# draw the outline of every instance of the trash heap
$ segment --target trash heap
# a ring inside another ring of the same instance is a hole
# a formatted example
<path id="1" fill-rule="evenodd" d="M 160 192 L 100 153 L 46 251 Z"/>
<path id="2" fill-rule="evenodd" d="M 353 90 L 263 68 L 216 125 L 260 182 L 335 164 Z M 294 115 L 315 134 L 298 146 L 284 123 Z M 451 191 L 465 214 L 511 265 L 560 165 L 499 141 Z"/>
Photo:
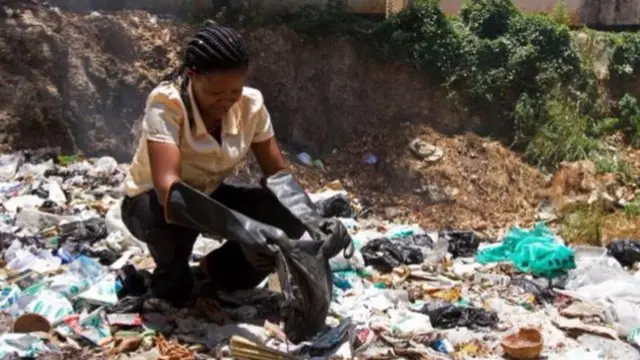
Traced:
<path id="1" fill-rule="evenodd" d="M 111 158 L 81 159 L 60 156 L 54 148 L 0 155 L 0 241 L 3 265 L 0 277 L 0 359 L 29 358 L 101 358 L 182 360 L 216 358 L 259 359 L 503 359 L 640 359 L 640 242 L 620 239 L 607 248 L 569 247 L 542 223 L 531 229 L 512 227 L 499 239 L 486 239 L 463 229 L 424 229 L 412 224 L 393 224 L 373 217 L 335 181 L 310 196 L 325 216 L 339 217 L 353 236 L 355 253 L 347 259 L 342 254 L 330 260 L 333 277 L 333 298 L 326 330 L 305 342 L 292 344 L 283 333 L 278 316 L 282 303 L 277 280 L 270 276 L 256 289 L 231 293 L 216 291 L 193 300 L 187 308 L 177 309 L 159 299 L 138 300 L 148 287 L 154 265 L 144 244 L 132 237 L 119 219 L 119 201 L 126 168 Z M 201 236 L 194 247 L 193 262 L 219 246 L 219 241 Z"/>

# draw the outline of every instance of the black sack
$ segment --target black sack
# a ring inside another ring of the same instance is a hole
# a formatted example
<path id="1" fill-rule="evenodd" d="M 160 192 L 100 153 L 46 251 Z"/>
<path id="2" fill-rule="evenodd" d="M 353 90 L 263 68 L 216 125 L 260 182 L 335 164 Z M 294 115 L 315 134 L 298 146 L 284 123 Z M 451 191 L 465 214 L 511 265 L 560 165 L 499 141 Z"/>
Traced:
<path id="1" fill-rule="evenodd" d="M 314 240 L 292 240 L 280 229 L 254 220 L 240 213 L 230 209 L 203 193 L 183 183 L 179 182 L 174 184 L 170 190 L 166 208 L 166 214 L 168 222 L 195 229 L 202 232 L 221 236 L 240 245 L 249 263 L 257 269 L 271 271 L 275 269 L 279 276 L 281 287 L 285 300 L 282 309 L 282 314 L 285 325 L 285 332 L 291 341 L 298 342 L 303 341 L 313 336 L 324 327 L 330 304 L 332 289 L 331 273 L 326 252 L 337 247 L 325 241 L 334 241 L 340 237 L 329 234 L 319 237 L 319 232 L 329 230 L 326 225 L 309 232 Z M 300 223 L 300 219 L 292 217 L 291 221 Z M 228 270 L 233 274 L 233 269 Z"/>

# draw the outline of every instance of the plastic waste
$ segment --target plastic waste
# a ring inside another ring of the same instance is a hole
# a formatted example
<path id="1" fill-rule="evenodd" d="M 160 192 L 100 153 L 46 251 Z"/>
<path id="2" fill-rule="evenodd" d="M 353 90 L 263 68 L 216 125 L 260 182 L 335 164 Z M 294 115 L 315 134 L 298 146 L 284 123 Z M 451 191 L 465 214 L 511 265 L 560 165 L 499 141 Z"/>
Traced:
<path id="1" fill-rule="evenodd" d="M 78 295 L 79 298 L 96 305 L 115 305 L 118 301 L 118 297 L 116 291 L 116 277 L 112 274 L 107 274 L 86 290 Z"/>
<path id="2" fill-rule="evenodd" d="M 263 187 L 272 194 L 277 202 L 273 204 L 273 222 L 278 224 L 279 228 L 258 222 L 228 208 L 206 195 L 181 183 L 173 184 L 167 208 L 168 219 L 173 223 L 194 228 L 209 234 L 216 234 L 240 245 L 247 260 L 255 269 L 268 273 L 274 270 L 273 263 L 278 274 L 282 292 L 288 303 L 283 309 L 283 316 L 285 320 L 285 330 L 292 341 L 299 341 L 314 335 L 323 325 L 329 308 L 332 291 L 331 275 L 328 260 L 351 245 L 351 240 L 345 228 L 337 221 L 319 218 L 315 207 L 303 190 L 293 179 L 292 174 L 280 173 L 263 181 Z M 315 241 L 291 240 L 300 238 L 307 230 Z"/>
<path id="3" fill-rule="evenodd" d="M 40 273 L 44 273 L 56 270 L 62 264 L 62 260 L 54 256 L 47 250 L 40 250 L 32 252 L 24 249 L 19 240 L 14 240 L 11 245 L 6 251 L 3 258 L 7 261 L 6 267 L 11 270 L 18 273 L 28 270 L 32 270 Z"/>
<path id="4" fill-rule="evenodd" d="M 402 311 L 392 318 L 393 322 L 391 327 L 393 336 L 400 338 L 411 338 L 418 335 L 430 334 L 433 330 L 429 316 L 419 313 L 408 311 Z"/>
<path id="5" fill-rule="evenodd" d="M 20 166 L 18 171 L 15 176 L 16 178 L 27 179 L 42 179 L 47 171 L 53 170 L 55 166 L 52 159 L 39 163 L 32 163 L 26 162 Z"/>
<path id="6" fill-rule="evenodd" d="M 485 248 L 477 253 L 476 260 L 483 265 L 494 262 L 512 261 L 518 270 L 549 278 L 556 277 L 565 274 L 570 270 L 576 268 L 573 250 L 556 242 L 554 234 L 543 223 L 538 223 L 533 229 L 528 230 L 515 227 L 510 230 L 500 245 Z"/>
<path id="7" fill-rule="evenodd" d="M 20 164 L 23 159 L 22 155 L 19 153 L 15 153 L 13 154 L 4 154 L 0 155 L 0 182 L 7 182 L 12 180 L 16 173 Z"/>
<path id="8" fill-rule="evenodd" d="M 67 298 L 56 292 L 46 289 L 42 289 L 35 294 L 34 299 L 27 304 L 24 308 L 24 312 L 34 313 L 42 316 L 48 320 L 52 324 L 59 322 L 67 316 L 74 314 L 74 308 Z"/>
<path id="9" fill-rule="evenodd" d="M 419 312 L 426 315 L 430 318 L 432 324 L 435 328 L 450 329 L 456 327 L 467 327 L 471 328 L 494 327 L 498 324 L 499 320 L 498 315 L 494 312 L 488 311 L 483 309 L 472 307 L 459 307 L 447 302 L 434 302 L 425 304 Z"/>
<path id="10" fill-rule="evenodd" d="M 329 263 L 332 271 L 359 270 L 364 269 L 366 265 L 360 249 L 370 241 L 377 238 L 383 237 L 382 233 L 375 231 L 365 230 L 359 232 L 352 236 L 354 249 L 354 253 L 352 257 L 348 259 L 345 258 L 343 251 L 330 259 Z"/>
<path id="11" fill-rule="evenodd" d="M 626 336 L 640 323 L 640 305 L 636 299 L 640 299 L 640 278 L 632 276 L 625 272 L 616 260 L 607 256 L 585 258 L 580 259 L 578 268 L 570 272 L 566 285 L 566 292 L 584 301 L 592 302 L 600 305 L 606 310 L 607 320 L 615 323 L 619 335 Z"/>
<path id="12" fill-rule="evenodd" d="M 422 228 L 416 225 L 395 225 L 390 228 L 384 235 L 384 237 L 393 238 L 397 238 L 406 237 L 414 235 L 422 235 L 426 233 Z"/>
<path id="13" fill-rule="evenodd" d="M 52 201 L 58 205 L 63 205 L 67 203 L 66 195 L 62 189 L 59 183 L 55 181 L 49 180 L 47 183 L 48 196 L 48 200 Z"/>
<path id="14" fill-rule="evenodd" d="M 122 220 L 121 209 L 121 205 L 122 201 L 119 200 L 110 208 L 105 217 L 106 227 L 107 230 L 110 234 L 118 232 L 122 235 L 122 241 L 129 246 L 134 246 L 138 247 L 144 251 L 142 252 L 148 253 L 148 248 L 146 244 L 133 236 L 125 225 Z"/>
<path id="15" fill-rule="evenodd" d="M 2 288 L 0 292 L 0 310 L 5 310 L 10 308 L 17 303 L 22 293 L 21 289 L 16 285 L 9 285 Z"/>
<path id="16" fill-rule="evenodd" d="M 605 359 L 640 360 L 640 352 L 632 347 L 632 346 L 622 341 L 617 341 L 604 338 L 599 336 L 587 334 L 579 336 L 578 341 L 583 348 L 596 352 L 602 353 Z"/>
<path id="17" fill-rule="evenodd" d="M 627 267 L 632 267 L 636 263 L 640 263 L 640 241 L 630 240 L 619 240 L 613 242 L 606 247 L 610 255 L 620 262 L 621 265 Z"/>
<path id="18" fill-rule="evenodd" d="M 48 227 L 55 226 L 64 222 L 76 221 L 76 217 L 63 216 L 47 213 L 34 209 L 24 209 L 16 215 L 15 225 L 32 232 L 36 232 Z"/>
<path id="19" fill-rule="evenodd" d="M 98 177 L 103 176 L 107 176 L 111 174 L 118 168 L 118 164 L 116 160 L 111 157 L 106 156 L 98 159 L 95 163 L 93 168 L 90 172 L 90 175 Z"/>
<path id="20" fill-rule="evenodd" d="M 312 339 L 305 343 L 303 343 L 301 347 L 293 352 L 295 355 L 304 355 L 312 357 L 326 357 L 344 342 L 349 342 L 354 329 L 354 327 L 349 319 L 343 319 L 337 326 L 317 335 Z"/>
<path id="21" fill-rule="evenodd" d="M 351 218 L 356 218 L 356 211 L 351 205 L 349 198 L 343 194 L 337 194 L 325 200 L 315 203 L 322 217 L 328 217 Z"/>
<path id="22" fill-rule="evenodd" d="M 517 286 L 523 289 L 524 291 L 533 295 L 539 304 L 547 303 L 551 303 L 555 300 L 555 295 L 550 287 L 541 285 L 541 284 L 532 280 L 523 277 L 519 277 L 512 280 L 511 283 L 512 285 Z"/>
<path id="23" fill-rule="evenodd" d="M 478 249 L 480 242 L 487 241 L 481 238 L 471 231 L 444 231 L 439 234 L 440 238 L 446 239 L 448 242 L 448 251 L 454 258 L 463 257 L 470 257 L 475 255 Z"/>
<path id="24" fill-rule="evenodd" d="M 302 153 L 297 154 L 297 159 L 302 163 L 308 166 L 313 166 L 313 159 L 309 154 L 305 152 L 300 152 Z"/>
<path id="25" fill-rule="evenodd" d="M 45 200 L 38 196 L 34 195 L 23 195 L 19 196 L 13 197 L 3 202 L 2 204 L 5 209 L 11 213 L 16 213 L 20 209 L 27 209 L 40 207 L 44 204 Z"/>
<path id="26" fill-rule="evenodd" d="M 21 358 L 36 358 L 40 355 L 51 352 L 53 352 L 53 349 L 49 348 L 40 337 L 30 334 L 7 333 L 0 336 L 0 359 L 9 359 L 12 354 Z"/>
<path id="27" fill-rule="evenodd" d="M 638 348 L 640 348 L 640 327 L 633 329 L 629 334 L 627 338 L 627 341 L 632 345 Z"/>
<path id="28" fill-rule="evenodd" d="M 73 332 L 99 346 L 103 346 L 112 341 L 112 335 L 104 311 L 100 310 L 86 316 L 81 316 L 76 314 L 65 318 L 65 323 Z"/>
<path id="29" fill-rule="evenodd" d="M 382 272 L 390 272 L 395 268 L 401 265 L 420 264 L 424 261 L 424 256 L 422 250 L 414 246 L 407 246 L 398 241 L 392 242 L 390 239 L 384 238 L 375 239 L 367 243 L 360 251 L 367 266 L 372 266 Z"/>

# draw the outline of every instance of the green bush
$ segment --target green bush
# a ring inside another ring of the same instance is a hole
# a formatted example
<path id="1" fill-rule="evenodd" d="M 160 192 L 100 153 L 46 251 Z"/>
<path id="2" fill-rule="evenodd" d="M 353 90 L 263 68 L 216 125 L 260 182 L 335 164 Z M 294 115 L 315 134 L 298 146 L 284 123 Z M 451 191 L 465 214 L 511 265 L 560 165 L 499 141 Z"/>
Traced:
<path id="1" fill-rule="evenodd" d="M 578 104 L 559 98 L 547 101 L 547 109 L 549 120 L 541 126 L 526 148 L 525 157 L 531 162 L 547 170 L 554 170 L 561 161 L 574 161 L 592 157 L 599 149 L 598 142 L 587 135 L 591 120 L 580 112 Z"/>
<path id="2" fill-rule="evenodd" d="M 623 33 L 615 38 L 615 44 L 610 66 L 610 71 L 613 75 L 623 77 L 632 76 L 640 73 L 640 33 Z"/>
<path id="3" fill-rule="evenodd" d="M 619 102 L 618 105 L 620 116 L 619 128 L 626 134 L 630 143 L 635 147 L 640 147 L 640 105 L 637 100 L 632 96 L 626 93 Z"/>
<path id="4" fill-rule="evenodd" d="M 629 98 L 623 98 L 619 104 L 619 121 L 610 117 L 610 108 L 595 76 L 594 61 L 582 48 L 574 45 L 563 0 L 559 0 L 555 11 L 549 15 L 533 15 L 520 13 L 510 0 L 466 0 L 458 18 L 449 18 L 439 9 L 438 0 L 417 0 L 414 4 L 383 21 L 366 23 L 346 15 L 341 1 L 323 9 L 307 7 L 302 9 L 297 20 L 289 24 L 305 34 L 322 35 L 357 33 L 360 38 L 370 43 L 384 61 L 400 60 L 409 61 L 433 80 L 439 81 L 461 108 L 486 120 L 479 132 L 497 137 L 524 151 L 526 159 L 551 170 L 562 161 L 583 159 L 598 153 L 597 139 L 602 136 L 623 129 L 632 143 L 640 145 L 640 107 Z M 612 75 L 637 75 L 640 70 L 640 34 L 611 35 L 614 45 L 609 69 Z"/>
<path id="5" fill-rule="evenodd" d="M 339 34 L 361 37 L 362 33 L 366 33 L 371 27 L 370 22 L 346 11 L 347 5 L 346 0 L 329 0 L 325 6 L 321 6 L 310 4 L 302 5 L 294 14 L 282 16 L 278 19 L 278 23 L 287 25 L 299 33 L 309 36 L 329 36 Z"/>
<path id="6" fill-rule="evenodd" d="M 462 21 L 469 29 L 474 34 L 481 38 L 485 38 L 494 39 L 505 34 L 508 30 L 509 25 L 512 18 L 520 15 L 517 9 L 510 0 L 466 0 L 460 11 L 460 17 Z"/>
<path id="7" fill-rule="evenodd" d="M 461 54 L 460 42 L 451 24 L 439 8 L 437 0 L 425 0 L 420 2 L 414 7 L 402 10 L 396 15 L 381 23 L 373 29 L 372 36 L 375 43 L 385 60 L 400 59 L 411 61 L 420 69 L 444 81 L 453 73 L 459 69 L 459 61 Z"/>

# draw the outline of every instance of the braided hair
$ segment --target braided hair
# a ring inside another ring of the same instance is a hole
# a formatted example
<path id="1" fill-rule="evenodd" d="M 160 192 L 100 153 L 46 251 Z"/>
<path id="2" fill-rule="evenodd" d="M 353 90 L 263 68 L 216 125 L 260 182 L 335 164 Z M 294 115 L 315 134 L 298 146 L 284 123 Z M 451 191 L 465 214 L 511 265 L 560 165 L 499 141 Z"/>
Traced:
<path id="1" fill-rule="evenodd" d="M 249 62 L 249 54 L 248 47 L 246 43 L 238 32 L 230 28 L 217 25 L 213 20 L 207 20 L 204 25 L 188 43 L 184 56 L 182 65 L 173 71 L 163 79 L 163 81 L 174 80 L 188 69 L 198 73 L 205 73 L 210 71 L 240 69 L 248 66 Z"/>

